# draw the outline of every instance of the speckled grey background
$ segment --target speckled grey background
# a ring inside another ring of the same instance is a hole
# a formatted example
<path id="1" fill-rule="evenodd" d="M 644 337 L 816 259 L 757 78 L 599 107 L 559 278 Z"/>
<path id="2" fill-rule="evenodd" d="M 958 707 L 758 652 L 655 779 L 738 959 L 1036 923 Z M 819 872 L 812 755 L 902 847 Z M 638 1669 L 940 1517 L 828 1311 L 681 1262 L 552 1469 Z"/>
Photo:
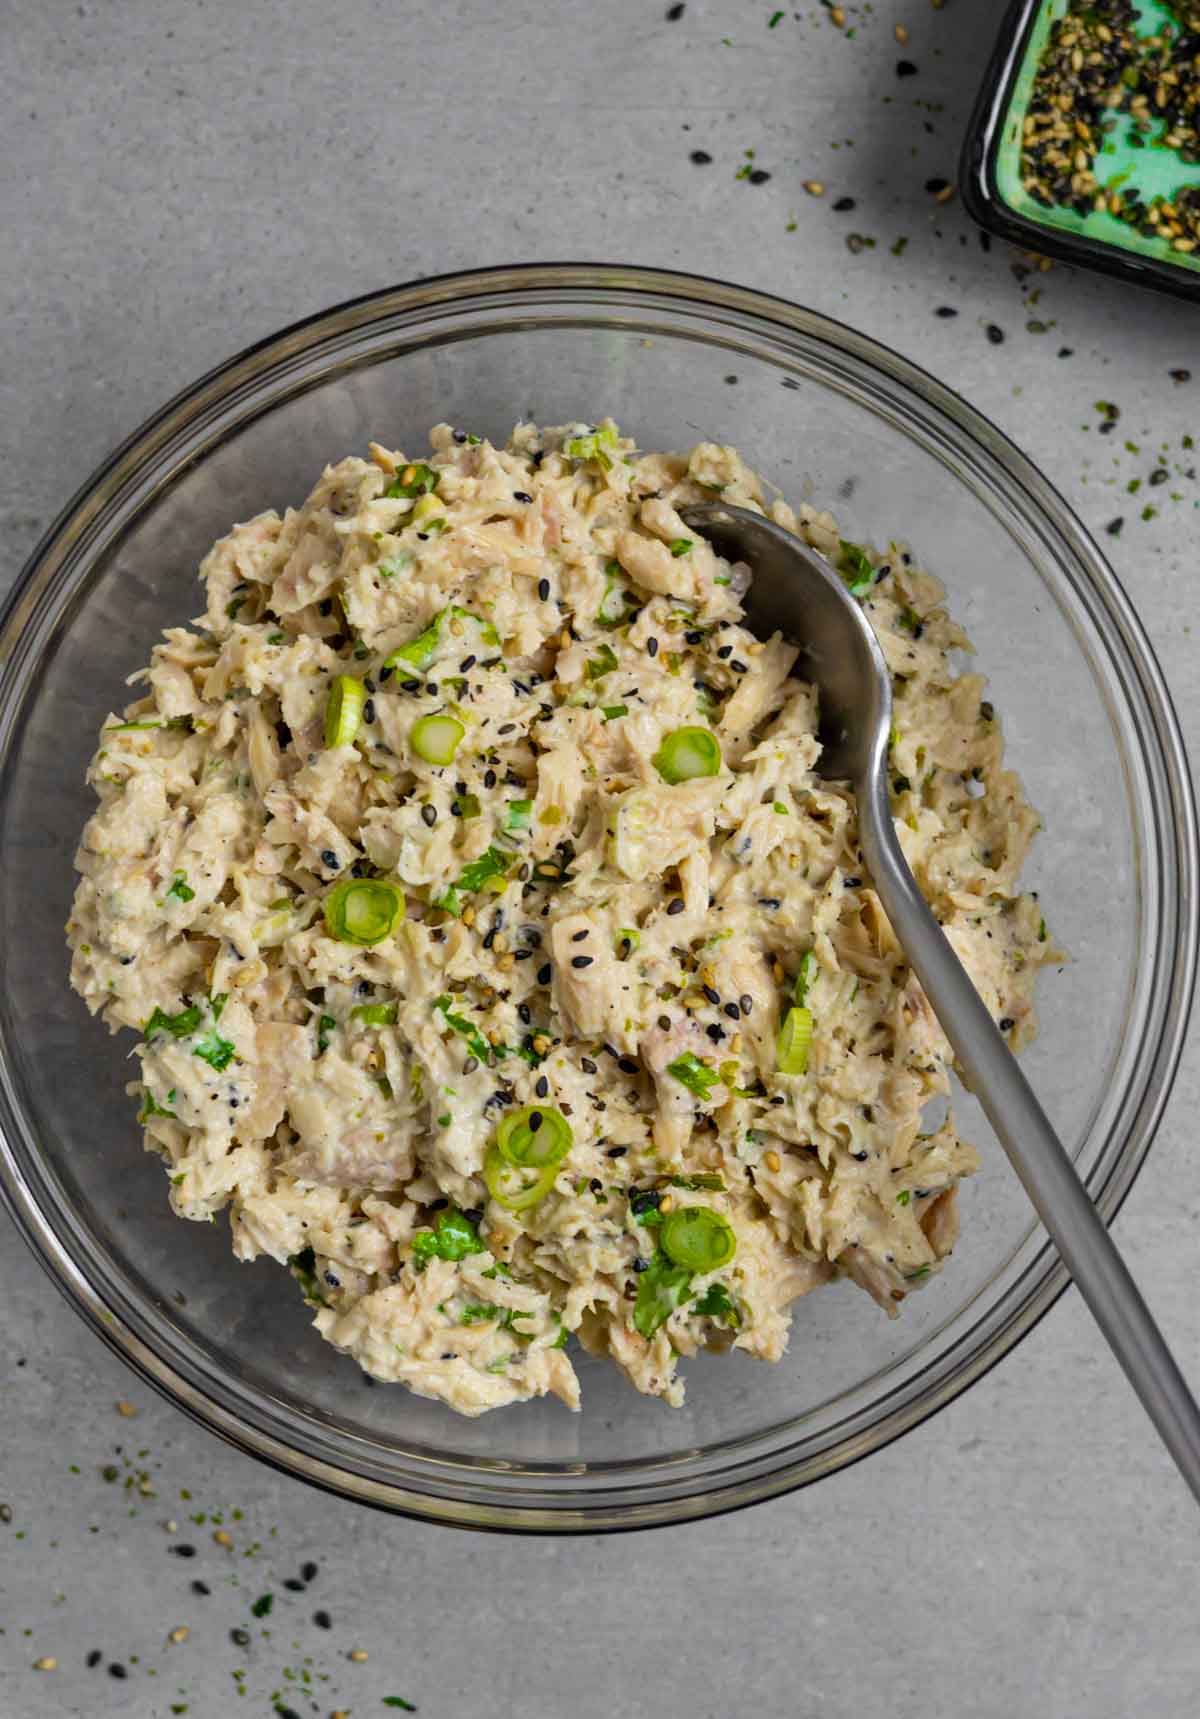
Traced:
<path id="1" fill-rule="evenodd" d="M 1193 636 L 1200 491 L 1180 439 L 1200 432 L 1200 320 L 1194 309 L 1060 269 L 1020 281 L 1007 246 L 984 251 L 956 201 L 939 206 L 925 181 L 949 177 L 1000 9 L 986 0 L 884 0 L 848 7 L 844 33 L 810 0 L 769 26 L 770 0 L 694 0 L 671 22 L 666 1 L 378 0 L 6 0 L 0 117 L 0 304 L 6 333 L 0 416 L 1 581 L 10 581 L 44 524 L 94 465 L 168 395 L 236 348 L 333 301 L 424 273 L 513 259 L 602 258 L 691 268 L 777 291 L 852 322 L 925 364 L 1016 437 L 1095 529 L 1124 518 L 1110 553 L 1159 650 L 1194 750 L 1200 742 L 1200 680 Z M 0 1712 L 8 1719 L 70 1715 L 383 1714 L 397 1695 L 431 1719 L 474 1713 L 572 1719 L 777 1719 L 1179 1719 L 1197 1709 L 1197 1515 L 1073 1292 L 1005 1364 L 927 1427 L 806 1494 L 703 1526 L 583 1543 L 487 1540 L 386 1519 L 310 1492 L 230 1452 L 143 1388 L 82 1328 L 4 1223 L 0 1291 L 4 1331 L 0 1511 Z M 1200 1378 L 1198 1056 L 1190 1054 L 1152 1158 L 1118 1223 L 1118 1235 L 1186 1368 Z M 1100 437 L 1099 399 L 1121 406 L 1118 432 Z M 735 178 L 751 149 L 767 183 Z M 844 243 L 851 230 L 876 241 L 855 254 Z"/>

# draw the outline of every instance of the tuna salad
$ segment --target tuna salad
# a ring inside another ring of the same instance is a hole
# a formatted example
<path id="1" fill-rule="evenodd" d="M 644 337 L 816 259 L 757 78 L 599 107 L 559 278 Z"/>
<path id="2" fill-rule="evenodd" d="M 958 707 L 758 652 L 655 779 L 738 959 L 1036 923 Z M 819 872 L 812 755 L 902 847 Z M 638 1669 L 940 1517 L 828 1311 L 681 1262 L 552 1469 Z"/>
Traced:
<path id="1" fill-rule="evenodd" d="M 110 1027 L 137 1033 L 139 1124 L 167 1168 L 174 1212 L 202 1222 L 227 1208 L 235 1256 L 289 1266 L 323 1337 L 369 1372 L 471 1414 L 548 1393 L 578 1408 L 575 1348 L 609 1358 L 637 1390 L 680 1404 L 679 1358 L 730 1347 L 778 1362 L 796 1298 L 840 1278 L 862 1287 L 889 1316 L 941 1271 L 957 1240 L 957 1185 L 979 1162 L 947 1110 L 953 1054 L 892 932 L 859 854 L 854 793 L 819 779 L 815 690 L 793 674 L 797 650 L 741 624 L 750 574 L 686 528 L 678 509 L 718 494 L 796 531 L 840 570 L 878 631 L 896 686 L 890 781 L 895 828 L 922 890 L 1010 1044 L 1030 1039 L 1036 971 L 1058 954 L 1018 873 L 1038 820 L 1002 760 L 1002 734 L 981 677 L 957 667 L 968 641 L 942 608 L 943 588 L 896 542 L 880 550 L 844 540 L 830 514 L 772 498 L 733 448 L 703 442 L 686 454 L 646 452 L 606 421 L 547 429 L 520 423 L 505 447 L 442 424 L 419 462 L 377 445 L 327 468 L 303 506 L 237 524 L 202 561 L 206 613 L 163 634 L 129 709 L 106 720 L 88 777 L 101 803 L 83 833 L 70 934 L 73 986 Z"/>

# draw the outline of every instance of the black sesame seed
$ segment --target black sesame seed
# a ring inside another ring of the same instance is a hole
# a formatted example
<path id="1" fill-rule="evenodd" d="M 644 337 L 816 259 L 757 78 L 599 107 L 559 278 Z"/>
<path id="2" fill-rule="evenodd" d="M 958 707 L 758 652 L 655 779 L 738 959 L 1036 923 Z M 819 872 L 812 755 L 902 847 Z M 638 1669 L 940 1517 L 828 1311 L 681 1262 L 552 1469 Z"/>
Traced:
<path id="1" fill-rule="evenodd" d="M 94 1668 L 101 1662 L 103 1655 L 101 1650 L 96 1649 L 89 1652 L 86 1659 L 86 1664 L 89 1669 Z"/>
<path id="2" fill-rule="evenodd" d="M 731 656 L 733 647 L 729 643 L 718 647 L 716 654 L 719 659 L 726 660 Z"/>
<path id="3" fill-rule="evenodd" d="M 740 1010 L 737 1003 L 731 1002 L 723 1005 L 723 1011 L 728 1018 L 735 1020 L 740 1019 Z"/>
<path id="4" fill-rule="evenodd" d="M 912 61 L 905 59 L 900 59 L 896 65 L 896 75 L 900 78 L 905 78 L 917 75 L 918 68 Z"/>
<path id="5" fill-rule="evenodd" d="M 401 683 L 401 690 L 410 693 L 414 693 L 420 690 L 420 682 L 415 679 L 408 679 Z"/>
<path id="6" fill-rule="evenodd" d="M 190 1584 L 192 1593 L 205 1598 L 211 1594 L 211 1588 L 202 1580 L 195 1580 Z"/>
<path id="7" fill-rule="evenodd" d="M 671 916 L 675 916 L 683 912 L 685 905 L 683 899 L 679 897 L 674 897 L 667 905 L 667 913 Z"/>
<path id="8" fill-rule="evenodd" d="M 323 866 L 329 870 L 338 870 L 340 865 L 338 858 L 335 852 L 327 849 L 322 851 L 320 856 Z"/>
<path id="9" fill-rule="evenodd" d="M 652 637 L 647 641 L 646 648 L 647 655 L 652 658 L 657 655 L 659 646 L 656 638 Z"/>
<path id="10" fill-rule="evenodd" d="M 752 1013 L 753 1007 L 753 998 L 748 994 L 742 994 L 739 998 L 739 1005 L 741 1013 L 744 1017 L 748 1017 Z"/>
<path id="11" fill-rule="evenodd" d="M 385 664 L 381 668 L 379 674 L 379 680 L 381 684 L 385 683 L 394 675 L 394 667 Z"/>
<path id="12" fill-rule="evenodd" d="M 720 995 L 712 986 L 704 985 L 703 992 L 706 998 L 711 1004 L 715 1006 L 720 1004 Z"/>
<path id="13" fill-rule="evenodd" d="M 543 1075 L 538 1080 L 535 1087 L 535 1093 L 538 1098 L 546 1098 L 549 1094 L 549 1083 L 547 1078 Z"/>
<path id="14" fill-rule="evenodd" d="M 856 201 L 852 196 L 844 195 L 836 200 L 831 206 L 834 211 L 839 213 L 852 211 L 856 206 Z"/>
<path id="15" fill-rule="evenodd" d="M 744 674 L 748 672 L 748 665 L 735 658 L 729 665 L 732 671 L 738 674 Z"/>
<path id="16" fill-rule="evenodd" d="M 629 1056 L 618 1058 L 618 1067 L 622 1073 L 633 1075 L 639 1072 L 639 1065 L 637 1061 Z"/>
<path id="17" fill-rule="evenodd" d="M 954 307 L 947 305 L 941 305 L 935 309 L 935 316 L 942 319 L 950 319 L 955 318 L 959 315 L 959 311 Z"/>
<path id="18" fill-rule="evenodd" d="M 714 1024 L 706 1027 L 706 1033 L 712 1042 L 717 1043 L 724 1039 L 726 1035 L 724 1030 L 719 1024 Z"/>
<path id="19" fill-rule="evenodd" d="M 469 1055 L 464 1062 L 463 1067 L 463 1073 L 468 1074 L 473 1073 L 479 1066 L 479 1059 L 473 1055 Z"/>
<path id="20" fill-rule="evenodd" d="M 594 957 L 584 955 L 579 955 L 572 958 L 571 964 L 574 969 L 580 970 L 584 969 L 593 964 Z"/>
<path id="21" fill-rule="evenodd" d="M 375 721 L 376 711 L 373 698 L 368 697 L 364 704 L 362 714 L 364 723 L 371 726 Z"/>
<path id="22" fill-rule="evenodd" d="M 547 962 L 538 969 L 536 976 L 536 980 L 538 984 L 544 986 L 550 984 L 552 973 L 552 969 L 551 964 Z"/>
<path id="23" fill-rule="evenodd" d="M 321 1609 L 314 1612 L 312 1622 L 318 1627 L 324 1629 L 330 1629 L 332 1626 L 332 1620 L 328 1611 Z"/>
<path id="24" fill-rule="evenodd" d="M 519 1018 L 523 1024 L 527 1025 L 531 1024 L 532 1018 L 532 1014 L 528 1004 L 523 1002 L 517 1005 L 517 1013 Z"/>
<path id="25" fill-rule="evenodd" d="M 437 821 L 437 809 L 431 804 L 425 804 L 421 810 L 421 817 L 426 826 L 430 828 L 434 827 Z"/>
<path id="26" fill-rule="evenodd" d="M 1109 521 L 1105 528 L 1107 534 L 1113 537 L 1119 536 L 1123 530 L 1124 522 L 1124 517 L 1118 517 Z"/>
<path id="27" fill-rule="evenodd" d="M 118 1662 L 113 1662 L 108 1667 L 108 1672 L 111 1677 L 120 1680 L 127 1678 L 128 1674 L 126 1667 L 122 1664 Z"/>
<path id="28" fill-rule="evenodd" d="M 929 194 L 936 194 L 945 190 L 948 188 L 948 182 L 945 178 L 936 176 L 926 179 L 924 187 Z"/>
<path id="29" fill-rule="evenodd" d="M 1169 474 L 1165 468 L 1159 467 L 1150 473 L 1148 480 L 1149 485 L 1155 487 L 1159 486 L 1167 481 Z"/>
<path id="30" fill-rule="evenodd" d="M 452 437 L 455 443 L 461 445 L 465 443 L 467 439 L 467 432 L 461 429 L 454 429 L 452 433 Z"/>
<path id="31" fill-rule="evenodd" d="M 628 1147 L 622 1145 L 607 1149 L 606 1154 L 610 1159 L 618 1159 L 628 1153 Z"/>
<path id="32" fill-rule="evenodd" d="M 764 169 L 759 168 L 752 170 L 748 176 L 749 183 L 753 185 L 760 185 L 769 181 L 771 176 L 770 172 Z"/>
<path id="33" fill-rule="evenodd" d="M 693 164 L 700 165 L 707 165 L 712 163 L 713 158 L 711 154 L 704 150 L 698 149 L 691 152 L 689 158 Z"/>
<path id="34" fill-rule="evenodd" d="M 306 1587 L 304 1582 L 296 1578 L 288 1578 L 283 1581 L 283 1587 L 289 1591 L 294 1592 L 304 1592 Z"/>
<path id="35" fill-rule="evenodd" d="M 642 1256 L 637 1255 L 630 1264 L 633 1271 L 639 1274 L 649 1269 L 650 1261 Z"/>
<path id="36" fill-rule="evenodd" d="M 1006 1033 L 1012 1031 L 1015 1025 L 1015 1021 L 1009 1017 L 1000 1018 L 999 1025 L 1000 1031 Z"/>
<path id="37" fill-rule="evenodd" d="M 538 588 L 538 595 L 540 600 L 544 602 L 548 600 L 550 596 L 550 584 L 548 579 L 543 578 L 539 581 Z"/>
<path id="38" fill-rule="evenodd" d="M 572 935 L 571 942 L 579 942 L 587 939 L 589 935 L 589 930 L 585 928 Z"/>
<path id="39" fill-rule="evenodd" d="M 1005 339 L 1004 331 L 997 325 L 993 323 L 989 323 L 986 327 L 986 333 L 988 341 L 994 345 L 998 345 L 1003 343 Z"/>
<path id="40" fill-rule="evenodd" d="M 1192 374 L 1190 370 L 1180 367 L 1169 369 L 1168 374 L 1171 380 L 1178 384 L 1188 383 L 1192 378 Z"/>
<path id="41" fill-rule="evenodd" d="M 234 1644 L 240 1647 L 250 1646 L 251 1638 L 250 1632 L 244 1628 L 240 1627 L 236 1627 L 230 1630 L 230 1637 Z"/>
<path id="42" fill-rule="evenodd" d="M 465 673 L 475 666 L 477 659 L 474 654 L 470 654 L 460 662 L 459 669 L 461 673 Z"/>
<path id="43" fill-rule="evenodd" d="M 657 1024 L 660 1030 L 665 1032 L 671 1030 L 672 1022 L 669 1016 L 661 1015 L 657 1020 Z"/>
<path id="44" fill-rule="evenodd" d="M 544 1119 L 540 1111 L 532 1110 L 528 1118 L 528 1126 L 530 1133 L 537 1133 L 543 1125 Z"/>
<path id="45" fill-rule="evenodd" d="M 196 1556 L 196 1548 L 188 1543 L 173 1543 L 168 1548 L 168 1552 L 172 1555 L 182 1558 L 189 1559 Z"/>
<path id="46" fill-rule="evenodd" d="M 675 0 L 675 2 L 668 7 L 666 14 L 667 21 L 677 21 L 683 17 L 686 8 L 683 0 Z"/>
<path id="47" fill-rule="evenodd" d="M 514 500 L 524 504 L 531 504 L 533 499 L 530 493 L 523 491 L 514 491 Z"/>

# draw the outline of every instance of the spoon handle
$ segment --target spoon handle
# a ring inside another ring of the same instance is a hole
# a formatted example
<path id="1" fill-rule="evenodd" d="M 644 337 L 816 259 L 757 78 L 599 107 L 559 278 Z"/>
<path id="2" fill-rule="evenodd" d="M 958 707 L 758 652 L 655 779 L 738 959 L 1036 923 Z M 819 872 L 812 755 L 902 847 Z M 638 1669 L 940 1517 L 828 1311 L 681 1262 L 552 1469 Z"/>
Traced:
<path id="1" fill-rule="evenodd" d="M 897 840 L 883 784 L 876 772 L 859 791 L 860 837 L 866 863 L 891 924 L 953 1048 L 971 1091 L 979 1100 L 1033 1204 L 1092 1313 L 1194 1495 L 1200 1502 L 1200 1410 L 1106 1227 L 1097 1212 L 1071 1160 L 973 984 L 920 893 Z"/>

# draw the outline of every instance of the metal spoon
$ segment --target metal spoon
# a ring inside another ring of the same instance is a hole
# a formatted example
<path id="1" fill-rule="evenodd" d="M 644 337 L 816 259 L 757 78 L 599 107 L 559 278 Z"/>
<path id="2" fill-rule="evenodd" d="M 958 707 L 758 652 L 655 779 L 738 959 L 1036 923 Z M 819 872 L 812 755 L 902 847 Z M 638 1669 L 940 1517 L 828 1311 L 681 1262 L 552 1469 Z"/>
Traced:
<path id="1" fill-rule="evenodd" d="M 872 626 L 838 574 L 795 535 L 744 508 L 716 503 L 682 509 L 688 527 L 706 536 L 727 560 L 747 562 L 755 575 L 747 598 L 750 623 L 763 636 L 777 631 L 801 647 L 808 675 L 820 692 L 822 754 L 815 769 L 823 778 L 851 782 L 856 793 L 861 851 L 886 914 L 942 1025 L 971 1091 L 977 1096 L 1036 1210 L 1195 1497 L 1200 1501 L 1200 1412 L 1132 1278 L 1066 1152 L 987 1009 L 919 891 L 895 834 L 888 798 L 886 766 L 892 717 L 891 676 Z"/>

